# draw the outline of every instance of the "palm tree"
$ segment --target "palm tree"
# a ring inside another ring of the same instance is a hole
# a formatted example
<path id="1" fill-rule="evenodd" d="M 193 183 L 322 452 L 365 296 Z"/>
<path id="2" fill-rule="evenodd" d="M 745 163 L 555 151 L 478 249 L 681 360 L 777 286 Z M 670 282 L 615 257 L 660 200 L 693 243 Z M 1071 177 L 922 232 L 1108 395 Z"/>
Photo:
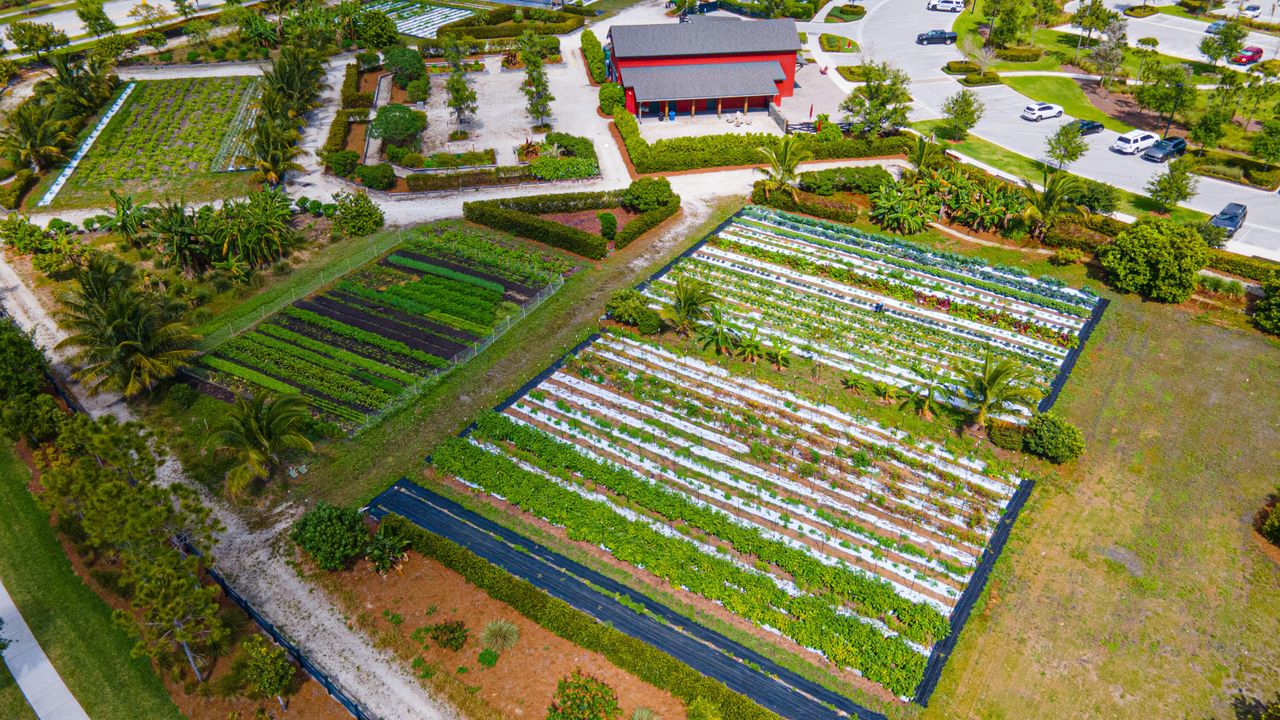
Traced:
<path id="1" fill-rule="evenodd" d="M 926 420 L 931 420 L 933 416 L 933 409 L 941 394 L 944 385 L 942 377 L 935 368 L 918 365 L 913 365 L 912 371 L 919 379 L 908 388 L 909 395 L 902 403 L 898 409 L 904 410 L 912 406 Z"/>
<path id="2" fill-rule="evenodd" d="M 753 326 L 751 330 L 750 334 L 738 337 L 737 342 L 737 354 L 745 362 L 755 365 L 764 355 L 764 346 L 759 336 L 758 328 Z"/>
<path id="3" fill-rule="evenodd" d="M 982 363 L 965 370 L 962 379 L 962 386 L 968 398 L 975 406 L 975 425 L 985 426 L 990 414 L 1017 407 L 1031 408 L 1041 399 L 1041 392 L 1033 386 L 1034 376 L 1028 369 L 1007 358 L 998 359 L 989 347 Z"/>
<path id="4" fill-rule="evenodd" d="M 768 160 L 768 166 L 756 170 L 765 176 L 764 185 L 766 200 L 772 190 L 788 189 L 793 200 L 798 202 L 797 192 L 798 170 L 799 164 L 811 158 L 813 154 L 800 148 L 794 135 L 786 135 L 773 147 L 760 147 L 757 151 Z"/>
<path id="5" fill-rule="evenodd" d="M 63 150 L 73 143 L 74 139 L 67 131 L 67 122 L 53 117 L 51 104 L 40 102 L 33 99 L 23 103 L 13 110 L 4 114 L 0 129 L 0 153 L 12 157 L 19 167 L 33 166 L 36 173 L 40 173 L 53 164 L 68 160 Z"/>
<path id="6" fill-rule="evenodd" d="M 720 355 L 731 353 L 736 345 L 737 341 L 737 333 L 734 328 L 725 318 L 720 306 L 715 305 L 710 308 L 709 317 L 709 322 L 698 327 L 698 337 L 703 350 L 714 349 L 715 354 Z"/>
<path id="7" fill-rule="evenodd" d="M 85 384 L 91 394 L 107 391 L 118 391 L 128 397 L 149 390 L 158 382 L 176 375 L 198 353 L 193 348 L 196 338 L 185 323 L 174 319 L 164 304 L 136 288 L 131 269 L 106 255 L 100 254 L 91 258 L 76 276 L 77 287 L 63 295 L 60 318 L 69 335 L 57 347 L 77 348 L 73 361 L 79 368 L 72 377 Z"/>
<path id="8" fill-rule="evenodd" d="M 680 334 L 687 335 L 697 323 L 706 318 L 716 297 L 707 283 L 682 274 L 677 280 L 670 306 L 664 309 L 668 323 Z"/>
<path id="9" fill-rule="evenodd" d="M 273 119 L 265 115 L 260 115 L 246 133 L 248 153 L 237 157 L 236 162 L 253 167 L 254 172 L 250 180 L 277 187 L 284 185 L 285 173 L 303 171 L 304 167 L 295 160 L 304 152 L 297 144 L 300 136 L 295 127 L 288 121 Z"/>
<path id="10" fill-rule="evenodd" d="M 916 176 L 928 169 L 935 167 L 941 162 L 943 155 L 941 147 L 922 136 L 917 136 L 916 142 L 908 154 L 908 160 L 912 165 Z"/>
<path id="11" fill-rule="evenodd" d="M 284 451 L 294 449 L 309 451 L 314 449 L 312 443 L 300 432 L 300 424 L 308 415 L 304 399 L 298 394 L 278 395 L 267 390 L 251 397 L 238 396 L 226 415 L 215 437 L 220 449 L 229 451 L 235 456 L 236 464 L 227 474 L 225 486 L 228 494 L 234 497 L 242 494 L 255 479 L 268 477 Z"/>
<path id="12" fill-rule="evenodd" d="M 48 61 L 53 74 L 51 80 L 54 95 L 61 102 L 73 108 L 80 114 L 87 115 L 97 110 L 113 91 L 115 82 L 100 64 L 87 62 L 83 59 L 76 59 L 71 53 L 63 52 L 48 56 Z"/>
<path id="13" fill-rule="evenodd" d="M 115 209 L 111 224 L 112 229 L 120 234 L 131 246 L 144 228 L 148 211 L 145 207 L 138 207 L 132 195 L 121 195 L 114 189 L 110 189 L 109 192 L 113 200 Z"/>
<path id="14" fill-rule="evenodd" d="M 1032 238 L 1038 241 L 1042 239 L 1048 231 L 1061 216 L 1071 214 L 1082 214 L 1083 209 L 1072 201 L 1079 194 L 1081 186 L 1080 180 L 1075 176 L 1060 171 L 1049 176 L 1045 183 L 1043 190 L 1037 191 L 1029 181 L 1024 180 L 1021 192 L 1026 204 L 1022 211 L 1022 218 L 1027 224 Z"/>

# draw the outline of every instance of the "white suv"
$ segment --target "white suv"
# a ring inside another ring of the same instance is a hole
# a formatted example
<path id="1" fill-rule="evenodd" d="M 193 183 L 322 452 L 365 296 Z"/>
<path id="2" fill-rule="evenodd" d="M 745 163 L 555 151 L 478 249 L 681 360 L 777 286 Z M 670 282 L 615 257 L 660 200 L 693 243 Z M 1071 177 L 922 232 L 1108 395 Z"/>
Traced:
<path id="1" fill-rule="evenodd" d="M 963 11 L 966 6 L 965 0 L 930 0 L 927 4 L 927 9 L 934 11 L 949 12 L 958 13 Z"/>
<path id="2" fill-rule="evenodd" d="M 1110 147 L 1114 151 L 1123 154 L 1135 155 L 1148 149 L 1159 140 L 1158 136 L 1149 132 L 1138 130 L 1133 130 L 1118 137 Z"/>
<path id="3" fill-rule="evenodd" d="M 1064 111 L 1061 106 L 1045 103 L 1032 103 L 1024 108 L 1020 116 L 1026 120 L 1038 122 L 1043 119 L 1061 117 Z"/>

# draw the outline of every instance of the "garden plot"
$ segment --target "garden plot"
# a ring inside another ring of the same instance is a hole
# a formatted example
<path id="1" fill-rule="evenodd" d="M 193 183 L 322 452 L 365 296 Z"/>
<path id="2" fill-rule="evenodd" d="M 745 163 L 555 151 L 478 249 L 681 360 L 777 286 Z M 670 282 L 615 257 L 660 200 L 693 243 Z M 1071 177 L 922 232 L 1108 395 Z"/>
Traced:
<path id="1" fill-rule="evenodd" d="M 1000 524 L 1024 481 L 1005 464 L 984 461 L 972 442 L 941 445 L 894 428 L 891 420 L 873 420 L 783 387 L 785 373 L 763 373 L 745 361 L 727 363 L 674 334 L 643 337 L 608 327 L 522 394 L 479 421 L 471 431 L 438 447 L 431 457 L 437 472 L 564 528 L 569 538 L 597 546 L 638 571 L 646 571 L 755 625 L 788 648 L 804 648 L 906 699 L 919 687 L 934 648 L 951 635 L 953 614 L 963 618 L 980 585 L 971 585 Z M 654 307 L 668 304 L 671 278 L 690 274 L 710 281 L 726 316 L 779 344 L 794 343 L 814 361 L 909 384 L 923 362 L 951 376 L 990 346 L 1036 370 L 1042 383 L 1051 381 L 1092 314 L 1095 297 L 1052 283 L 839 226 L 752 209 L 745 212 L 648 286 Z"/>
<path id="2" fill-rule="evenodd" d="M 473 10 L 400 0 L 391 0 L 367 5 L 370 9 L 382 11 L 392 18 L 399 33 L 420 38 L 434 38 L 438 29 L 442 26 L 474 14 Z"/>
<path id="3" fill-rule="evenodd" d="M 358 426 L 380 411 L 417 393 L 440 373 L 469 358 L 526 311 L 558 289 L 567 264 L 558 259 L 490 241 L 482 235 L 456 230 L 437 235 L 424 233 L 402 244 L 392 253 L 348 275 L 327 290 L 295 302 L 246 334 L 233 338 L 200 360 L 212 384 L 240 391 L 264 388 L 281 392 L 300 392 L 319 414 L 348 427 Z"/>
<path id="4" fill-rule="evenodd" d="M 127 102 L 106 127 L 55 200 L 54 206 L 75 207 L 109 201 L 108 190 L 139 194 L 141 200 L 177 198 L 192 200 L 222 196 L 221 187 L 236 187 L 242 192 L 249 188 L 245 175 L 224 172 L 237 166 L 236 158 L 242 151 L 241 137 L 253 114 L 252 106 L 260 89 L 255 78 L 229 77 L 138 82 Z"/>
<path id="5" fill-rule="evenodd" d="M 989 349 L 997 358 L 1009 358 L 1031 370 L 1037 385 L 1046 395 L 1091 318 L 1099 298 L 1088 292 L 1069 288 L 1052 278 L 1032 279 L 1014 269 L 989 266 L 975 259 L 931 250 L 883 236 L 867 234 L 842 225 L 749 206 L 740 216 L 646 290 L 657 306 L 668 301 L 681 274 L 706 281 L 714 287 L 731 322 L 770 342 L 794 348 L 794 352 L 845 372 L 902 388 L 914 388 L 927 381 L 937 381 L 944 400 L 961 408 L 967 404 L 956 386 L 963 368 L 981 360 Z"/>

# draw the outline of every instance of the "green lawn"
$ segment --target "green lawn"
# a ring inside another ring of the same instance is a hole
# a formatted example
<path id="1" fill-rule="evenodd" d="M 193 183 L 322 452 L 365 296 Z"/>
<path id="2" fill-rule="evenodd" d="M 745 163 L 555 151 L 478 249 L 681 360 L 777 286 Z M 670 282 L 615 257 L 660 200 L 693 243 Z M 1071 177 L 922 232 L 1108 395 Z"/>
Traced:
<path id="1" fill-rule="evenodd" d="M 111 610 L 74 572 L 50 526 L 48 516 L 38 506 L 26 486 L 31 477 L 27 469 L 14 455 L 10 444 L 0 446 L 0 526 L 0 577 L 36 638 L 88 715 L 96 720 L 122 720 L 178 718 L 182 717 L 147 660 L 130 656 L 134 641 L 112 622 Z M 10 693 L 0 679 L 0 712 L 6 707 Z"/>
<path id="2" fill-rule="evenodd" d="M 1045 165 L 1037 160 L 1027 157 L 989 141 L 970 134 L 967 139 L 958 143 L 947 143 L 945 147 L 960 154 L 987 164 L 1011 175 L 1037 183 L 1043 182 Z M 1148 197 L 1121 190 L 1122 199 L 1118 211 L 1136 216 L 1156 211 L 1158 207 Z M 1202 221 L 1208 219 L 1205 214 L 1185 208 L 1176 208 L 1170 214 L 1171 218 L 1181 221 Z M 934 132 L 943 121 L 932 120 L 913 123 L 914 128 L 924 133 Z"/>
<path id="3" fill-rule="evenodd" d="M 1230 706 L 1238 688 L 1244 698 L 1274 698 L 1280 643 L 1280 568 L 1262 554 L 1250 535 L 1249 519 L 1275 485 L 1280 452 L 1280 397 L 1273 380 L 1280 375 L 1280 344 L 1253 331 L 1218 327 L 1214 317 L 1125 297 L 1112 304 L 1076 368 L 1057 409 L 1084 430 L 1089 447 L 1079 464 L 1039 483 L 1014 531 L 983 602 L 978 606 L 946 668 L 924 718 L 1021 718 L 1058 719 L 1237 718 Z"/>
<path id="4" fill-rule="evenodd" d="M 36 716 L 26 701 L 21 691 L 14 680 L 12 675 L 4 663 L 0 661 L 0 717 L 12 720 L 37 720 Z"/>
<path id="5" fill-rule="evenodd" d="M 1034 100 L 1061 105 L 1067 114 L 1077 118 L 1093 120 L 1100 122 L 1109 129 L 1121 133 L 1128 132 L 1132 127 L 1108 116 L 1090 102 L 1077 82 L 1071 78 L 1055 77 L 1018 76 L 1001 78 L 1003 82 L 1016 91 Z"/>

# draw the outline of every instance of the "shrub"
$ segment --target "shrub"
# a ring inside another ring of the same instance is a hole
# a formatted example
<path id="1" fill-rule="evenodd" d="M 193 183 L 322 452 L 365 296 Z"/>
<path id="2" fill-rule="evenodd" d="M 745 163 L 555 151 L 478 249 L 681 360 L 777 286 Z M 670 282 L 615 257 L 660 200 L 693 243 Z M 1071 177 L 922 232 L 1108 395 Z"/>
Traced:
<path id="1" fill-rule="evenodd" d="M 363 191 L 354 193 L 336 193 L 334 197 L 336 207 L 332 215 L 332 230 L 335 235 L 347 237 L 358 237 L 371 234 L 382 228 L 384 223 L 384 213 Z"/>
<path id="2" fill-rule="evenodd" d="M 619 84 L 615 83 L 602 83 L 599 89 L 599 110 L 606 115 L 613 115 L 617 108 L 625 108 L 625 92 Z"/>
<path id="3" fill-rule="evenodd" d="M 756 204 L 765 205 L 788 212 L 801 213 L 845 223 L 855 223 L 859 218 L 860 214 L 856 206 L 843 201 L 801 191 L 797 192 L 794 198 L 791 193 L 774 191 L 766 195 L 764 181 L 757 181 L 753 187 L 751 201 Z"/>
<path id="4" fill-rule="evenodd" d="M 686 713 L 687 720 L 722 720 L 722 715 L 719 708 L 712 702 L 708 699 L 703 697 L 698 697 L 686 707 Z"/>
<path id="5" fill-rule="evenodd" d="M 520 637 L 520 631 L 517 624 L 508 620 L 495 620 L 486 624 L 481 633 L 480 637 L 482 645 L 487 649 L 500 653 L 514 649 Z"/>
<path id="6" fill-rule="evenodd" d="M 674 195 L 669 182 L 666 178 L 641 178 L 632 182 L 622 197 L 622 205 L 631 210 L 642 213 L 659 208 L 669 202 Z"/>
<path id="7" fill-rule="evenodd" d="M 1016 424 L 999 421 L 993 421 L 988 426 L 987 431 L 988 439 L 996 446 L 1006 450 L 1019 451 L 1023 450 L 1024 440 L 1024 433 L 1023 428 Z"/>
<path id="8" fill-rule="evenodd" d="M 520 209 L 521 201 L 530 198 L 509 198 L 498 200 L 465 202 L 464 207 L 464 217 L 470 221 L 541 242 L 593 259 L 603 259 L 606 253 L 606 245 L 601 237 L 539 217 L 535 214 Z"/>
<path id="9" fill-rule="evenodd" d="M 411 102 L 426 102 L 430 96 L 431 86 L 429 78 L 424 77 L 413 81 L 409 83 L 406 91 L 407 99 Z"/>
<path id="10" fill-rule="evenodd" d="M 183 410 L 190 409 L 195 403 L 200 395 L 195 389 L 185 383 L 179 382 L 171 386 L 166 393 L 166 399 L 175 407 Z"/>
<path id="11" fill-rule="evenodd" d="M 1077 458 L 1084 451 L 1085 443 L 1081 430 L 1051 411 L 1034 415 L 1028 423 L 1024 443 L 1025 450 L 1057 464 L 1068 462 Z"/>
<path id="12" fill-rule="evenodd" d="M 486 648 L 479 653 L 478 662 L 482 667 L 491 668 L 497 664 L 500 654 L 491 649 Z"/>
<path id="13" fill-rule="evenodd" d="M 964 76 L 961 80 L 962 84 L 968 86 L 983 86 L 999 84 L 1001 82 L 998 74 L 994 72 L 989 71 L 982 74 L 974 73 L 970 73 Z"/>
<path id="14" fill-rule="evenodd" d="M 359 164 L 360 156 L 358 152 L 351 150 L 341 150 L 324 154 L 324 161 L 327 167 L 336 175 L 340 177 L 348 177 L 353 173 Z"/>
<path id="15" fill-rule="evenodd" d="M 520 10 L 527 17 L 517 22 L 515 15 L 517 8 L 509 5 L 486 11 L 444 25 L 437 30 L 437 37 L 456 36 L 471 39 L 516 38 L 528 30 L 540 35 L 559 35 L 574 31 L 584 25 L 585 18 L 580 14 L 556 10 L 531 10 L 524 8 Z"/>
<path id="16" fill-rule="evenodd" d="M 426 74 L 425 62 L 421 54 L 416 50 L 401 46 L 387 47 L 383 54 L 383 63 L 384 69 L 392 74 L 395 86 L 405 90 L 411 82 L 423 78 Z"/>
<path id="17" fill-rule="evenodd" d="M 371 70 L 377 67 L 382 63 L 378 52 L 368 51 L 360 51 L 354 57 L 358 71 L 366 71 Z"/>
<path id="18" fill-rule="evenodd" d="M 375 165 L 360 165 L 355 170 L 355 175 L 363 186 L 376 190 L 386 190 L 394 186 L 396 181 L 394 170 L 389 163 L 380 163 Z"/>
<path id="19" fill-rule="evenodd" d="M 800 190 L 818 195 L 829 196 L 837 192 L 848 192 L 866 195 L 893 181 L 893 177 L 883 167 L 877 166 L 833 168 L 825 170 L 801 173 L 799 177 Z"/>
<path id="20" fill-rule="evenodd" d="M 40 179 L 30 169 L 24 168 L 17 171 L 9 182 L 5 185 L 0 187 L 0 207 L 11 209 L 17 209 L 28 192 Z"/>
<path id="21" fill-rule="evenodd" d="M 602 212 L 597 214 L 601 227 L 601 236 L 606 240 L 612 241 L 616 235 L 618 221 L 616 216 L 611 212 Z"/>
<path id="22" fill-rule="evenodd" d="M 1043 51 L 1037 47 L 1016 46 L 998 49 L 994 52 L 998 59 L 1010 62 L 1033 62 L 1039 60 L 1043 55 Z"/>
<path id="23" fill-rule="evenodd" d="M 604 52 L 600 42 L 594 33 L 590 29 L 582 31 L 581 40 L 581 46 L 588 71 L 593 81 L 598 84 L 605 83 L 607 79 L 607 72 Z"/>
<path id="24" fill-rule="evenodd" d="M 955 61 L 949 61 L 943 68 L 944 72 L 954 75 L 966 75 L 979 72 L 979 67 L 973 63 L 968 61 L 957 60 Z"/>
<path id="25" fill-rule="evenodd" d="M 1276 275 L 1262 284 L 1264 297 L 1254 304 L 1252 321 L 1260 330 L 1275 335 L 1280 335 L 1280 275 Z"/>
<path id="26" fill-rule="evenodd" d="M 417 138 L 427 125 L 426 114 L 403 105 L 391 104 L 379 108 L 369 128 L 370 135 L 375 138 L 381 138 L 392 144 L 405 145 Z"/>
<path id="27" fill-rule="evenodd" d="M 354 509 L 333 507 L 322 501 L 313 509 L 304 514 L 295 522 L 289 537 L 300 547 L 309 554 L 320 568 L 331 571 L 341 570 L 353 559 L 363 554 L 368 538 L 368 534 L 363 524 L 360 513 Z"/>
<path id="28" fill-rule="evenodd" d="M 26 438 L 29 443 L 35 445 L 51 439 L 57 436 L 67 415 L 52 396 L 41 393 L 4 403 L 0 408 L 0 431 L 11 440 Z"/>
<path id="29" fill-rule="evenodd" d="M 1266 539 L 1273 544 L 1280 545 L 1280 502 L 1270 508 L 1267 512 L 1267 517 L 1259 524 L 1259 533 Z"/>
<path id="30" fill-rule="evenodd" d="M 469 635 L 469 630 L 462 621 L 449 621 L 431 626 L 429 636 L 436 644 L 449 650 L 460 651 L 465 644 Z"/>
<path id="31" fill-rule="evenodd" d="M 346 68 L 340 95 L 342 109 L 364 109 L 373 107 L 374 97 L 372 92 L 359 92 L 359 69 L 356 64 L 349 64 Z"/>
<path id="32" fill-rule="evenodd" d="M 1101 264 L 1108 272 L 1114 285 L 1121 291 L 1135 293 L 1160 302 L 1180 303 L 1188 299 L 1195 288 L 1195 277 L 1207 262 L 1209 250 L 1195 229 L 1166 219 L 1148 216 L 1144 218 L 1118 235 L 1113 243 L 1102 248 L 1098 254 Z"/>
<path id="33" fill-rule="evenodd" d="M 611 687 L 599 680 L 583 673 L 581 669 L 575 669 L 570 676 L 563 678 L 559 681 L 546 717 L 549 720 L 617 720 L 622 716 L 616 693 Z"/>
<path id="34" fill-rule="evenodd" d="M 420 153 L 409 152 L 404 154 L 401 158 L 400 164 L 405 167 L 415 169 L 424 167 L 425 159 Z"/>
<path id="35" fill-rule="evenodd" d="M 1050 258 L 1050 262 L 1055 265 L 1062 266 L 1073 265 L 1080 262 L 1084 257 L 1084 251 L 1077 248 L 1069 247 L 1062 247 L 1057 249 Z"/>
<path id="36" fill-rule="evenodd" d="M 648 306 L 648 299 L 638 290 L 628 288 L 614 293 L 606 303 L 606 312 L 609 317 L 617 322 L 635 327 L 641 334 L 650 335 L 660 332 L 662 328 L 661 318 L 657 311 Z"/>
<path id="37" fill-rule="evenodd" d="M 1154 6 L 1138 5 L 1140 6 L 1132 6 L 1124 9 L 1123 13 L 1128 16 L 1136 18 L 1147 18 L 1157 13 L 1158 9 Z"/>
<path id="38" fill-rule="evenodd" d="M 1215 249 L 1210 251 L 1208 262 L 1208 267 L 1260 282 L 1264 282 L 1280 271 L 1280 263 L 1262 258 L 1252 257 L 1247 257 L 1221 250 Z"/>
<path id="39" fill-rule="evenodd" d="M 1115 187 L 1105 183 L 1081 177 L 1078 190 L 1071 199 L 1074 204 L 1081 205 L 1087 208 L 1091 213 L 1105 215 L 1109 215 L 1118 209 L 1121 198 L 1120 191 Z"/>

